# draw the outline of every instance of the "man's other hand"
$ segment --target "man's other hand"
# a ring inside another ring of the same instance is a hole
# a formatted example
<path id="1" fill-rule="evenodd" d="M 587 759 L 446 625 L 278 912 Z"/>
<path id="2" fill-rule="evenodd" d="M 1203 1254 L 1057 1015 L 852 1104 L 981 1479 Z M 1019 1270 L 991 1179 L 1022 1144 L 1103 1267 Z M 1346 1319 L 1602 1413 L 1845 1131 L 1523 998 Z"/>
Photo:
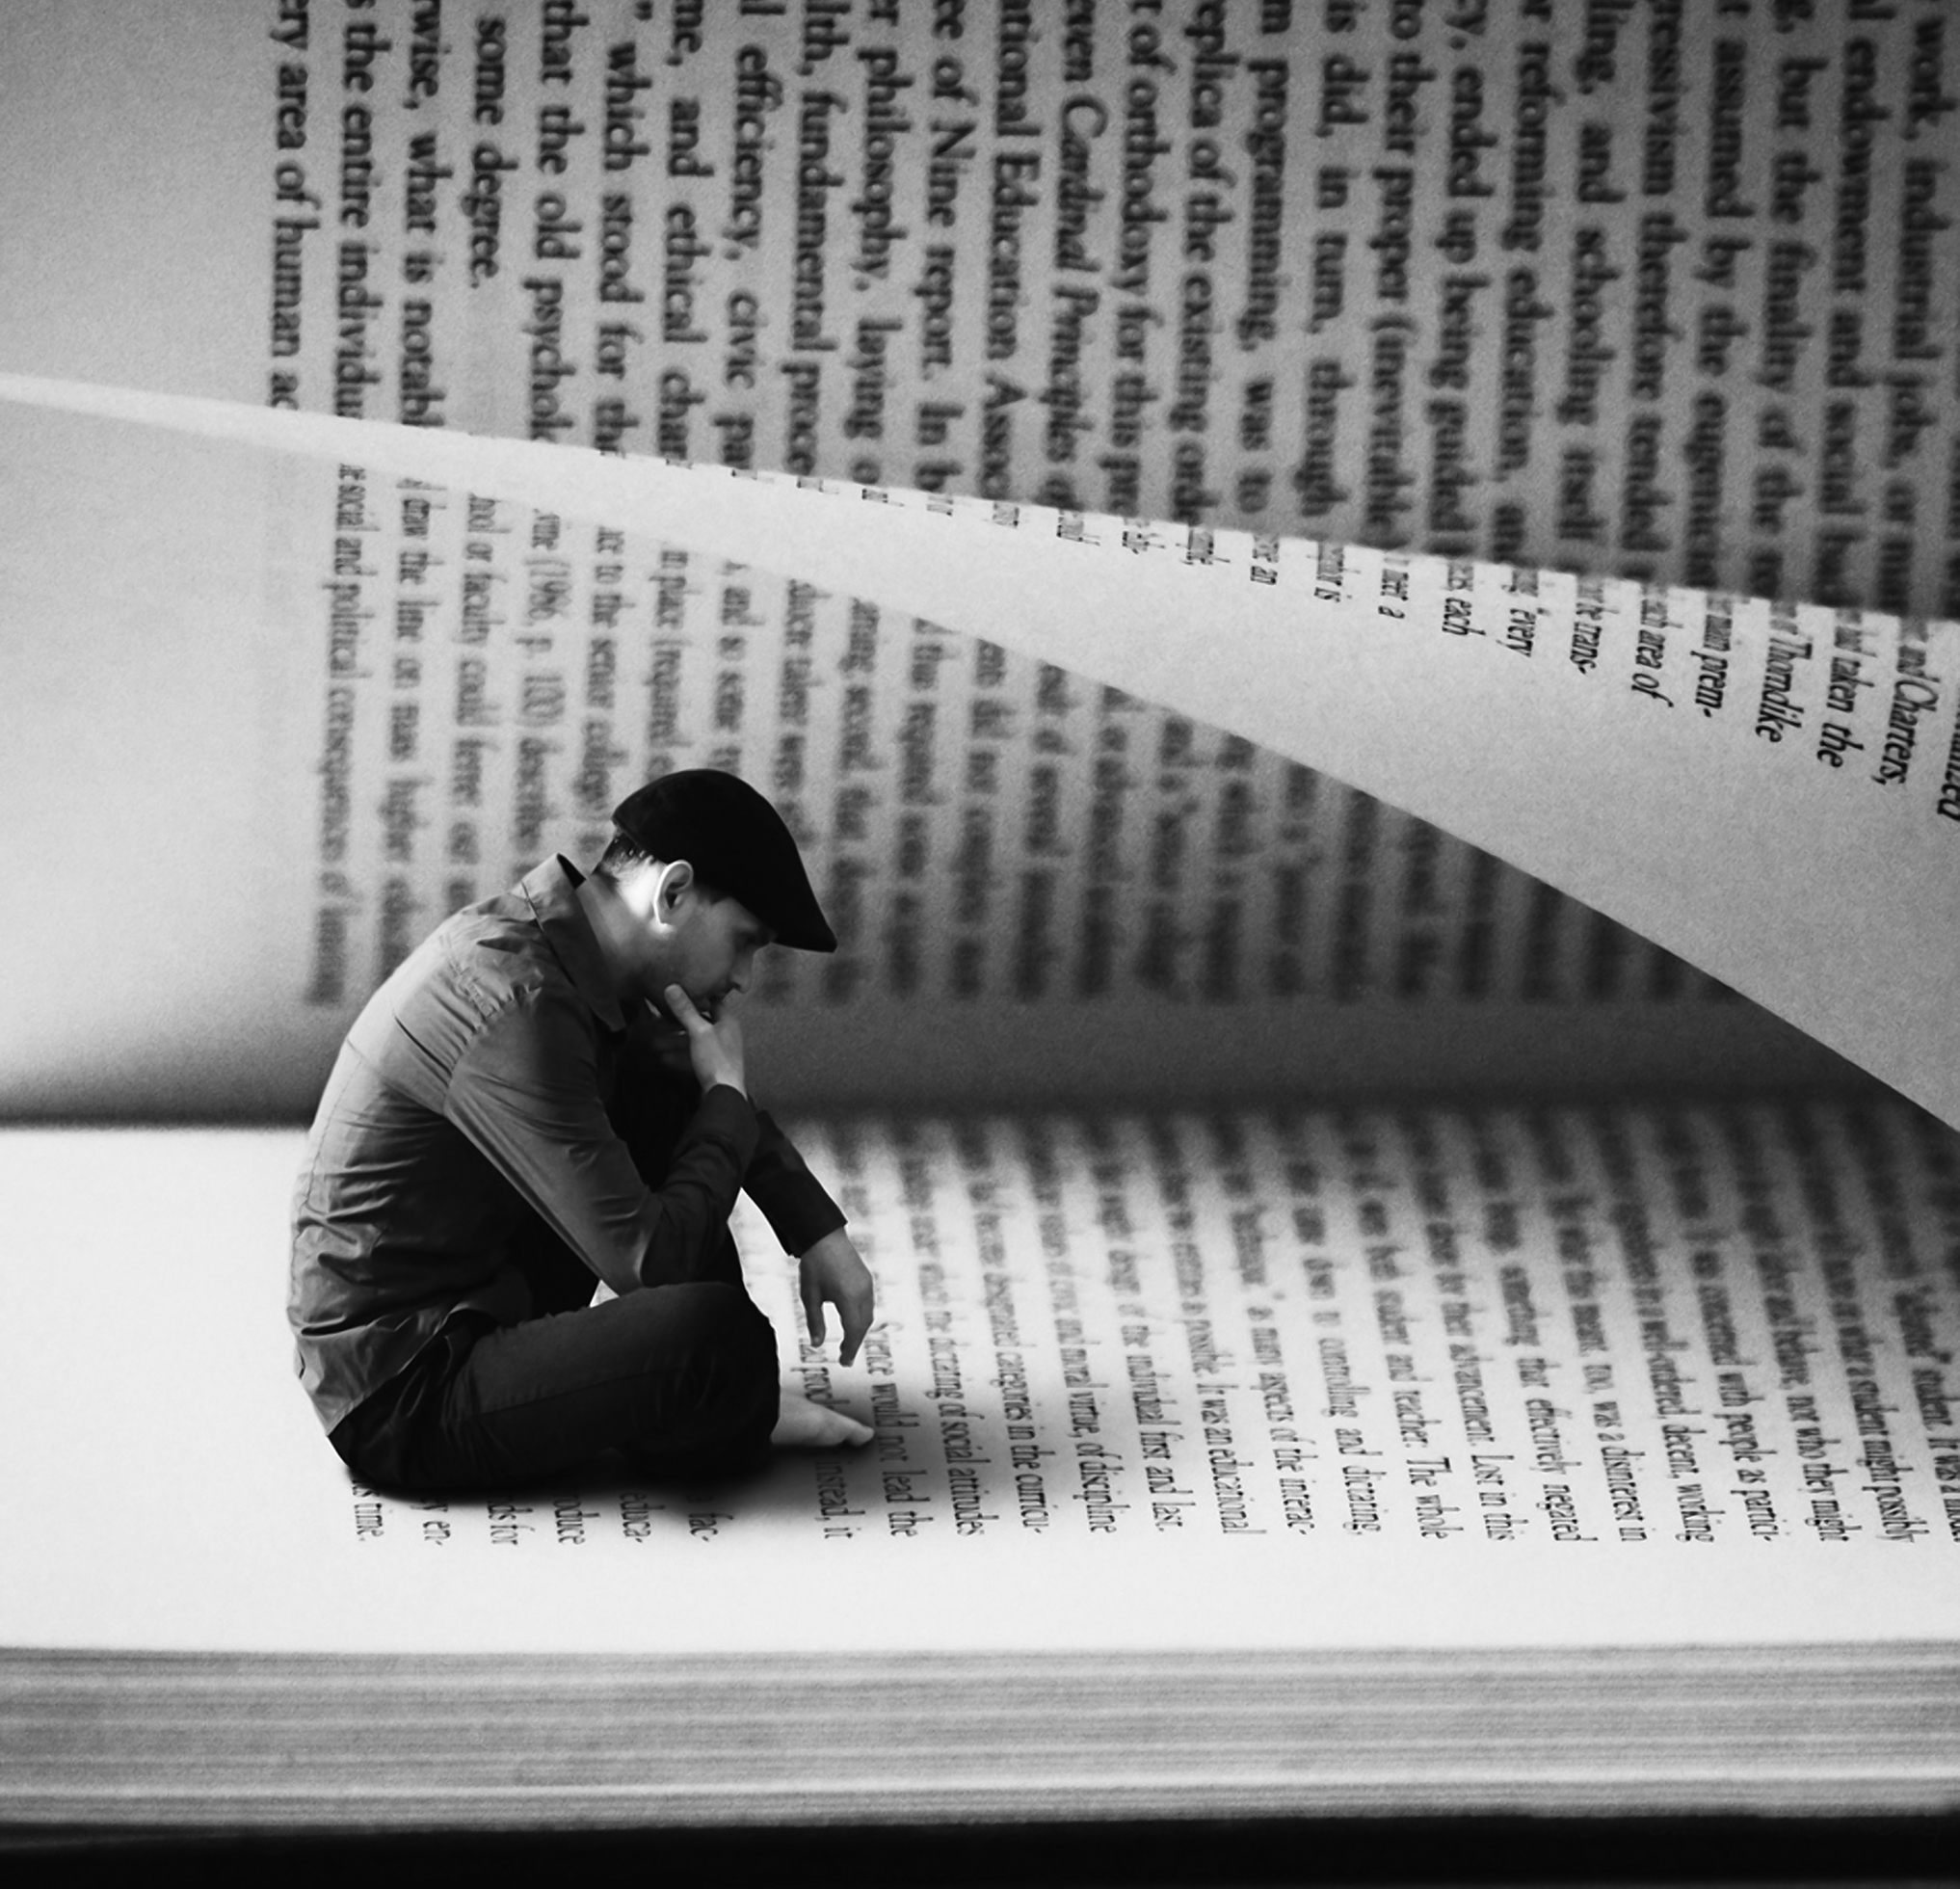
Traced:
<path id="1" fill-rule="evenodd" d="M 840 1228 L 818 1240 L 800 1259 L 800 1290 L 811 1344 L 822 1344 L 826 1334 L 823 1307 L 827 1302 L 836 1308 L 841 1325 L 840 1365 L 851 1365 L 872 1322 L 875 1291 L 873 1278 L 846 1231 Z"/>
<path id="2" fill-rule="evenodd" d="M 745 1062 L 740 1024 L 725 1000 L 712 1024 L 702 1013 L 684 989 L 678 983 L 668 986 L 662 996 L 667 1008 L 687 1033 L 690 1059 L 702 1092 L 723 1082 L 746 1094 Z"/>

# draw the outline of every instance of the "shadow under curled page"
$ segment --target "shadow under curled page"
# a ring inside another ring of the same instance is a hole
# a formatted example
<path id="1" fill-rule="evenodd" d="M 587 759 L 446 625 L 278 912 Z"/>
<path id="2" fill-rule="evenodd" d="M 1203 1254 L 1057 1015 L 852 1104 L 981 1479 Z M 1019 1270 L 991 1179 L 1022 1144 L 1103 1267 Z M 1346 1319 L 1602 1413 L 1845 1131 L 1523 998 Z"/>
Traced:
<path id="1" fill-rule="evenodd" d="M 1960 931 L 1960 632 L 1848 606 L 1928 607 L 1949 588 L 1899 514 L 1950 444 L 1951 416 L 1914 418 L 1925 269 L 1953 263 L 1942 36 L 1919 17 L 1781 34 L 1773 115 L 1716 15 L 1590 18 L 1582 46 L 1434 9 L 1318 10 L 1068 10 L 1044 36 L 1024 6 L 659 12 L 591 1 L 376 28 L 356 10 L 213 8 L 168 30 L 91 6 L 19 8 L 0 43 L 45 104 L 0 117 L 0 210 L 36 279 L 0 261 L 2 370 L 6 399 L 0 850 L 33 982 L 0 1016 L 0 1190 L 12 1217 L 0 1504 L 21 1548 L 0 1599 L 0 1815 L 14 1822 L 306 1824 L 1531 1810 L 1907 1811 L 1951 1805 L 1960 1777 L 1959 1106 L 1951 941 Z M 746 1206 L 736 1228 L 790 1381 L 870 1421 L 874 1442 L 728 1485 L 633 1483 L 616 1467 L 488 1501 L 409 1501 L 348 1483 L 292 1381 L 280 1301 L 297 1129 L 361 998 L 431 924 L 557 849 L 588 862 L 630 785 L 691 764 L 738 768 L 783 808 L 843 948 L 771 968 L 749 1002 L 754 1069 L 879 1272 L 882 1320 L 851 1371 L 801 1343 L 787 1268 Z M 146 127 L 149 161 L 78 245 L 18 185 L 62 125 L 84 171 L 115 160 L 118 113 Z M 182 243 L 188 202 L 239 237 L 235 296 Z M 154 285 L 142 322 L 109 290 L 115 258 Z M 1674 582 L 1816 596 L 1800 609 Z"/>

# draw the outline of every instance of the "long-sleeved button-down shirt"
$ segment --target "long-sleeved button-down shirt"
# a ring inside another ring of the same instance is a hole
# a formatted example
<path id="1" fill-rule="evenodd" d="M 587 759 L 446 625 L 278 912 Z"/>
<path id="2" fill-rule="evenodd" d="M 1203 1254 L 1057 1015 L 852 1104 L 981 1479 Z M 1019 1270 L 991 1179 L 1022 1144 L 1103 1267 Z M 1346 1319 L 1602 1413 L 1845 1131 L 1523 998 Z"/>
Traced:
<path id="1" fill-rule="evenodd" d="M 315 1117 L 295 1196 L 290 1309 L 300 1373 L 327 1428 L 408 1365 L 458 1309 L 475 1309 L 511 1323 L 530 1312 L 530 1290 L 511 1255 L 541 1221 L 601 1279 L 625 1290 L 700 1278 L 724 1240 L 737 1191 L 745 1186 L 788 1252 L 801 1254 L 845 1219 L 771 1120 L 727 1084 L 701 1095 L 682 1055 L 633 1056 L 634 1078 L 657 1092 L 615 1096 L 629 1032 L 657 1028 L 643 1005 L 623 1014 L 574 891 L 583 876 L 560 857 L 538 867 L 515 890 L 453 915 L 411 954 L 370 999 L 346 1038 Z M 649 1139 L 665 1153 L 664 1173 L 649 1186 L 615 1124 L 628 1113 L 644 1158 Z"/>

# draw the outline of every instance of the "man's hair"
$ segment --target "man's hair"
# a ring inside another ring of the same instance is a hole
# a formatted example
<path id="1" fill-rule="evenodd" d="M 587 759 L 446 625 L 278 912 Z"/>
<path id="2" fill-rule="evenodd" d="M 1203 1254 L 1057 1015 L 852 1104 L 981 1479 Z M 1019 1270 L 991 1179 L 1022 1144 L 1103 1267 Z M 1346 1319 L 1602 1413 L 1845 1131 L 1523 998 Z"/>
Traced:
<path id="1" fill-rule="evenodd" d="M 609 842 L 593 869 L 594 875 L 618 885 L 646 867 L 657 868 L 666 863 L 616 829 Z M 695 890 L 710 903 L 718 903 L 727 895 L 723 891 L 696 877 Z"/>
<path id="2" fill-rule="evenodd" d="M 616 830 L 593 870 L 595 876 L 619 884 L 647 866 L 657 866 L 663 863 L 623 834 Z"/>

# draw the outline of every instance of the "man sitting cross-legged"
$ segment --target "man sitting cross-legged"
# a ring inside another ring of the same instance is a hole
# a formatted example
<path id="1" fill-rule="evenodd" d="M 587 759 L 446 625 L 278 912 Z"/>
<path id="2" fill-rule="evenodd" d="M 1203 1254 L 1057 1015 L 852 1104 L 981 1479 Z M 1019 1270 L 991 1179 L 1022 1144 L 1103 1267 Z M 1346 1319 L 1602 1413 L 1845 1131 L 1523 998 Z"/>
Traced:
<path id="1" fill-rule="evenodd" d="M 748 1296 L 728 1219 L 745 1187 L 798 1264 L 810 1339 L 822 1340 L 826 1303 L 840 1317 L 842 1363 L 851 1363 L 872 1320 L 873 1284 L 835 1207 L 778 1128 L 749 1098 L 741 1033 L 731 1003 L 766 944 L 828 952 L 835 947 L 789 832 L 769 803 L 731 774 L 700 769 L 660 777 L 615 811 L 615 838 L 589 877 L 557 857 L 508 892 L 457 913 L 438 927 L 376 992 L 348 1034 L 318 1108 L 295 1197 L 290 1309 L 301 1377 L 338 1453 L 365 1481 L 404 1489 L 487 1489 L 536 1481 L 615 1448 L 645 1469 L 704 1474 L 757 1465 L 774 1444 L 823 1447 L 869 1440 L 870 1429 L 841 1412 L 780 1390 L 773 1329 Z"/>

